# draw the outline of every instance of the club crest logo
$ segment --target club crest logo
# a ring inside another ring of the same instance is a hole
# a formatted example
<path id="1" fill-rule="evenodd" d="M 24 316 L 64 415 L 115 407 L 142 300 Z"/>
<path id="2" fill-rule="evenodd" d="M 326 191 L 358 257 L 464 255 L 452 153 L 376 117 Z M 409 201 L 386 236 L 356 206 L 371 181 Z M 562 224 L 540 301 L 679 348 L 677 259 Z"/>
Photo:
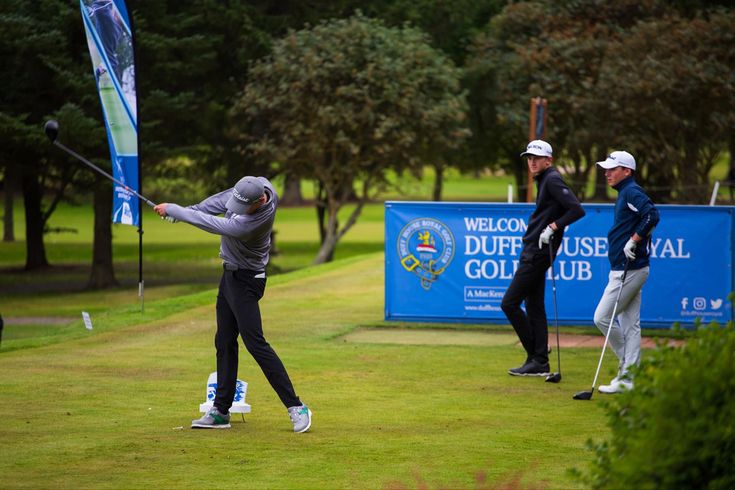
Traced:
<path id="1" fill-rule="evenodd" d="M 431 218 L 419 218 L 411 221 L 403 227 L 398 238 L 398 252 L 401 263 L 405 270 L 419 276 L 422 288 L 429 290 L 431 286 L 446 269 L 453 258 L 455 250 L 455 242 L 454 237 L 449 228 L 439 221 Z"/>

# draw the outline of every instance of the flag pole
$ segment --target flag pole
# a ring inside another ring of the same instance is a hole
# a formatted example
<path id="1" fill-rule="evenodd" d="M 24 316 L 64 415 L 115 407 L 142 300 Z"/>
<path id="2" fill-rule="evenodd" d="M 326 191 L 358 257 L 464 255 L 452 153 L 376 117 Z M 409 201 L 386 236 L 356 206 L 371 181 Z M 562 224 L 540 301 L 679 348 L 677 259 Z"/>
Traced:
<path id="1" fill-rule="evenodd" d="M 136 140 L 138 159 L 138 192 L 142 194 L 142 177 L 143 161 L 141 149 L 141 134 L 142 126 L 141 122 L 140 99 L 139 83 L 140 77 L 140 66 L 138 62 L 138 45 L 136 41 L 136 31 L 132 12 L 128 12 L 128 17 L 130 25 L 130 31 L 133 49 L 133 57 L 135 69 L 135 97 L 137 128 L 137 142 Z M 143 208 L 142 203 L 139 199 L 139 221 L 138 225 L 139 245 L 139 268 L 139 296 L 141 309 L 141 313 L 145 312 L 143 262 Z"/>

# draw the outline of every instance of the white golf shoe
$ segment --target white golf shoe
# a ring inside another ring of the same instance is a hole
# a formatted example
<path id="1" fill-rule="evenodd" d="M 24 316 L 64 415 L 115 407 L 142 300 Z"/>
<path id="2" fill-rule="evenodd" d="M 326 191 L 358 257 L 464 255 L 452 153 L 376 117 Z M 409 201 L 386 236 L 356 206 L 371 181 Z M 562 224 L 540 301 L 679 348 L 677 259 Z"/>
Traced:
<path id="1" fill-rule="evenodd" d="M 295 433 L 302 433 L 308 431 L 311 425 L 312 419 L 312 411 L 305 405 L 304 405 L 290 407 L 287 409 L 293 425 L 293 429 Z"/>
<path id="2" fill-rule="evenodd" d="M 598 392 L 606 394 L 610 394 L 623 393 L 621 392 L 632 390 L 634 386 L 632 381 L 624 379 L 620 379 L 616 377 L 611 381 L 609 385 L 600 385 L 598 388 Z"/>

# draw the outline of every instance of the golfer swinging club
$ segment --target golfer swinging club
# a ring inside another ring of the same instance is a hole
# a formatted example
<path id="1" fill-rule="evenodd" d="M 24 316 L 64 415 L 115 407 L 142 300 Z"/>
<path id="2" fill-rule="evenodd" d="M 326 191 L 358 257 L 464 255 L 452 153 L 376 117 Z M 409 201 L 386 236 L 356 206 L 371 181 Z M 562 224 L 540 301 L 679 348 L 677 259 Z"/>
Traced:
<path id="1" fill-rule="evenodd" d="M 632 389 L 633 383 L 628 368 L 639 365 L 641 336 L 640 325 L 641 290 L 649 275 L 649 255 L 647 245 L 653 229 L 659 222 L 659 213 L 651 200 L 635 180 L 636 161 L 630 153 L 623 151 L 614 151 L 602 162 L 596 163 L 605 170 L 606 182 L 618 192 L 614 210 L 614 223 L 608 233 L 608 256 L 611 268 L 607 285 L 594 314 L 594 323 L 603 334 L 609 333 L 609 342 L 620 362 L 617 376 L 607 385 L 599 385 L 598 392 L 610 394 Z M 614 310 L 615 301 L 619 291 L 626 261 L 629 261 L 624 289 L 620 293 L 618 308 Z M 615 310 L 617 318 L 611 318 Z"/>
<path id="2" fill-rule="evenodd" d="M 282 362 L 263 336 L 261 317 L 258 302 L 264 294 L 266 283 L 265 269 L 268 262 L 272 229 L 279 197 L 267 178 L 247 176 L 238 181 L 233 188 L 213 195 L 199 203 L 185 208 L 173 203 L 160 203 L 153 210 L 162 217 L 168 217 L 188 223 L 210 233 L 221 235 L 220 257 L 223 261 L 223 270 L 216 303 L 217 331 L 215 337 L 217 368 L 217 389 L 212 408 L 200 419 L 192 421 L 192 428 L 230 428 L 230 407 L 235 397 L 238 364 L 238 334 L 242 337 L 245 347 L 259 365 L 271 385 L 287 409 L 296 433 L 306 432 L 311 426 L 312 412 L 299 399 Z"/>
<path id="3" fill-rule="evenodd" d="M 526 157 L 529 170 L 537 184 L 536 207 L 530 218 L 527 229 L 523 237 L 523 244 L 518 267 L 501 303 L 501 307 L 517 334 L 526 353 L 526 359 L 522 366 L 510 369 L 509 374 L 516 376 L 546 376 L 550 374 L 548 359 L 548 328 L 544 300 L 546 273 L 551 264 L 549 251 L 544 246 L 554 246 L 554 257 L 561 244 L 565 227 L 583 217 L 585 213 L 579 201 L 553 166 L 552 146 L 543 140 L 530 141 L 520 157 Z M 521 302 L 525 302 L 526 312 L 521 309 Z"/>

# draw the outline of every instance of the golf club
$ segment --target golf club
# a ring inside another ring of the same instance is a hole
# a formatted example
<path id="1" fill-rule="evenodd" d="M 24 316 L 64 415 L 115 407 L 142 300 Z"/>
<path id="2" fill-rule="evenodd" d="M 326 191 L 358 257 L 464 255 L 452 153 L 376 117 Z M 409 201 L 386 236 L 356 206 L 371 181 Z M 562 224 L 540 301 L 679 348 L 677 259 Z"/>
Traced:
<path id="1" fill-rule="evenodd" d="M 591 390 L 579 392 L 572 396 L 574 400 L 591 400 L 597 381 L 610 333 L 613 327 L 613 323 L 616 317 L 617 308 L 624 284 L 630 262 L 627 258 L 626 260 L 620 286 L 609 323 L 603 346 L 601 355 L 593 381 Z"/>
<path id="2" fill-rule="evenodd" d="M 557 356 L 557 361 L 558 371 L 547 376 L 545 380 L 546 382 L 559 383 L 562 378 L 560 362 L 560 342 L 559 331 L 556 287 L 554 266 L 553 243 L 549 242 L 549 253 L 551 264 L 552 282 L 552 286 L 554 309 L 554 313 L 556 334 Z"/>
<path id="3" fill-rule="evenodd" d="M 151 207 L 155 207 L 157 205 L 129 187 L 83 157 L 67 147 L 58 141 L 59 123 L 55 120 L 50 120 L 45 123 L 44 130 L 46 135 L 52 143 L 94 170 L 106 177 L 143 201 Z"/>

